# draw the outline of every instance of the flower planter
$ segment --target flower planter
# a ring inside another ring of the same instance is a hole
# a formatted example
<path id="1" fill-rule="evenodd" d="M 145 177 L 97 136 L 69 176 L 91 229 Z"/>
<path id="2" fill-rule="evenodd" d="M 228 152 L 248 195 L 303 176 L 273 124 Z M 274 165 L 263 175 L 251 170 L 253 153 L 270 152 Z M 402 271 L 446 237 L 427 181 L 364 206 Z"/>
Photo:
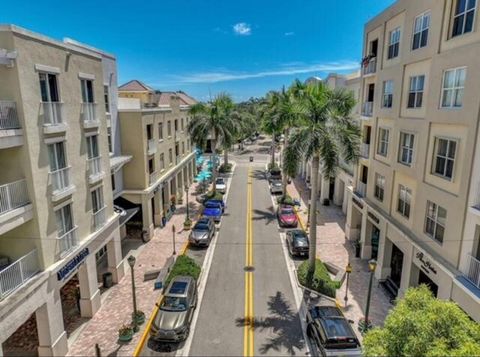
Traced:
<path id="1" fill-rule="evenodd" d="M 132 340 L 134 332 L 132 327 L 124 325 L 123 327 L 119 329 L 119 335 L 118 340 L 121 342 L 128 342 Z"/>
<path id="2" fill-rule="evenodd" d="M 183 225 L 185 231 L 186 230 L 190 230 L 192 225 L 192 222 L 190 221 L 185 221 Z"/>
<path id="3" fill-rule="evenodd" d="M 137 325 L 140 325 L 144 323 L 145 321 L 145 314 L 141 311 L 137 311 L 135 318 Z M 132 314 L 132 319 L 133 317 L 133 312 Z"/>

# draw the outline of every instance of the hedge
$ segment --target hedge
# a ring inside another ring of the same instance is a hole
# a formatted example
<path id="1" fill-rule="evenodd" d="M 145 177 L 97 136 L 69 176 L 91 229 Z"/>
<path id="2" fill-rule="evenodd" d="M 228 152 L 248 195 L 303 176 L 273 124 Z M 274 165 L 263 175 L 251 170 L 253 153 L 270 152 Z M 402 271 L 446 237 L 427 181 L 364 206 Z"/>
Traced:
<path id="1" fill-rule="evenodd" d="M 220 173 L 228 173 L 232 171 L 232 164 L 230 163 L 226 165 L 224 164 L 220 165 L 219 170 Z"/>
<path id="2" fill-rule="evenodd" d="M 292 197 L 288 195 L 285 195 L 285 197 L 280 197 L 277 199 L 277 203 L 280 204 L 291 206 L 293 206 L 295 205 L 294 201 Z"/>
<path id="3" fill-rule="evenodd" d="M 341 282 L 336 282 L 331 279 L 327 269 L 320 259 L 316 259 L 316 263 L 314 275 L 311 283 L 307 282 L 307 275 L 308 271 L 309 263 L 308 261 L 303 262 L 299 267 L 297 271 L 297 276 L 300 283 L 304 286 L 320 293 L 326 295 L 330 297 L 335 298 L 336 294 L 336 289 L 340 288 Z"/>
<path id="4" fill-rule="evenodd" d="M 214 195 L 213 191 L 209 191 L 205 196 L 205 201 L 212 199 L 215 200 L 223 200 L 223 193 L 218 192 L 218 190 Z"/>
<path id="5" fill-rule="evenodd" d="M 166 280 L 165 286 L 168 286 L 170 282 L 174 277 L 179 276 L 190 276 L 197 280 L 199 276 L 201 269 L 199 265 L 191 258 L 185 255 L 179 255 L 176 260 Z"/>

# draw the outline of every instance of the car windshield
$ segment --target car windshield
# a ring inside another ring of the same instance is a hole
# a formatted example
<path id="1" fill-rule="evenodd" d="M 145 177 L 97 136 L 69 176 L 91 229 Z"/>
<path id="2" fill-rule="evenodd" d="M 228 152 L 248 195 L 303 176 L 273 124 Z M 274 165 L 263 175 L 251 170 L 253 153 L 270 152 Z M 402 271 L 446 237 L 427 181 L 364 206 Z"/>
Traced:
<path id="1" fill-rule="evenodd" d="M 194 230 L 201 231 L 208 231 L 209 227 L 208 228 L 208 224 L 204 223 L 197 223 L 194 228 Z"/>
<path id="2" fill-rule="evenodd" d="M 185 311 L 187 308 L 187 302 L 186 298 L 180 297 L 166 296 L 163 301 L 163 302 L 161 306 L 161 310 L 170 311 Z"/>
<path id="3" fill-rule="evenodd" d="M 219 208 L 219 204 L 214 202 L 207 202 L 205 205 L 206 208 Z"/>
<path id="4" fill-rule="evenodd" d="M 216 182 L 216 184 L 224 184 L 224 180 L 222 179 L 217 179 Z"/>
<path id="5" fill-rule="evenodd" d="M 353 332 L 350 325 L 349 325 L 348 321 L 343 318 L 324 318 L 320 320 L 320 321 L 328 339 L 332 340 L 336 340 L 355 339 Z"/>
<path id="6" fill-rule="evenodd" d="M 281 210 L 281 214 L 287 215 L 291 215 L 293 214 L 293 210 L 290 208 L 282 208 Z"/>

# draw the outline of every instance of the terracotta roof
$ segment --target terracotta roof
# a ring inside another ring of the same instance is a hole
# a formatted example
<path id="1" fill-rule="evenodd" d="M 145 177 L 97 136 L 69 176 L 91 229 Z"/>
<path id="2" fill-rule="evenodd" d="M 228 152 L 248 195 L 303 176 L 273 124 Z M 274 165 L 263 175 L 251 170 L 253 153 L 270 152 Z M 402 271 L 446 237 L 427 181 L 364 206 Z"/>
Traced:
<path id="1" fill-rule="evenodd" d="M 137 80 L 132 80 L 122 85 L 117 89 L 120 91 L 153 91 L 153 89 L 141 82 Z"/>
<path id="2" fill-rule="evenodd" d="M 172 98 L 172 96 L 177 96 L 179 100 L 179 104 L 182 105 L 192 105 L 197 103 L 197 101 L 183 92 L 178 91 L 180 92 L 159 92 L 158 95 L 158 105 L 170 105 Z"/>

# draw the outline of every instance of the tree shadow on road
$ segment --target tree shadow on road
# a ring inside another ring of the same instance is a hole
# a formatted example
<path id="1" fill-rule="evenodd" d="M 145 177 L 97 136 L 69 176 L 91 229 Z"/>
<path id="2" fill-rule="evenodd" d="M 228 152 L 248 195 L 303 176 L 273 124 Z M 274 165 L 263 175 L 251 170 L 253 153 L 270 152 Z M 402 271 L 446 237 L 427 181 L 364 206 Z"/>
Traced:
<path id="1" fill-rule="evenodd" d="M 294 311 L 282 293 L 278 291 L 274 296 L 270 296 L 268 304 L 269 316 L 254 318 L 253 325 L 254 329 L 260 331 L 267 331 L 272 336 L 267 338 L 266 342 L 260 346 L 259 351 L 261 354 L 265 354 L 272 350 L 276 352 L 285 351 L 290 355 L 295 355 L 305 347 L 305 343 L 301 329 L 298 312 Z M 236 325 L 240 327 L 244 326 L 248 323 L 245 318 L 236 318 Z"/>
<path id="2" fill-rule="evenodd" d="M 276 220 L 276 216 L 274 211 L 272 207 L 269 208 L 271 209 L 266 210 L 254 209 L 253 211 L 254 215 L 251 220 L 261 221 L 265 221 L 266 226 L 267 225 L 275 221 Z"/>

